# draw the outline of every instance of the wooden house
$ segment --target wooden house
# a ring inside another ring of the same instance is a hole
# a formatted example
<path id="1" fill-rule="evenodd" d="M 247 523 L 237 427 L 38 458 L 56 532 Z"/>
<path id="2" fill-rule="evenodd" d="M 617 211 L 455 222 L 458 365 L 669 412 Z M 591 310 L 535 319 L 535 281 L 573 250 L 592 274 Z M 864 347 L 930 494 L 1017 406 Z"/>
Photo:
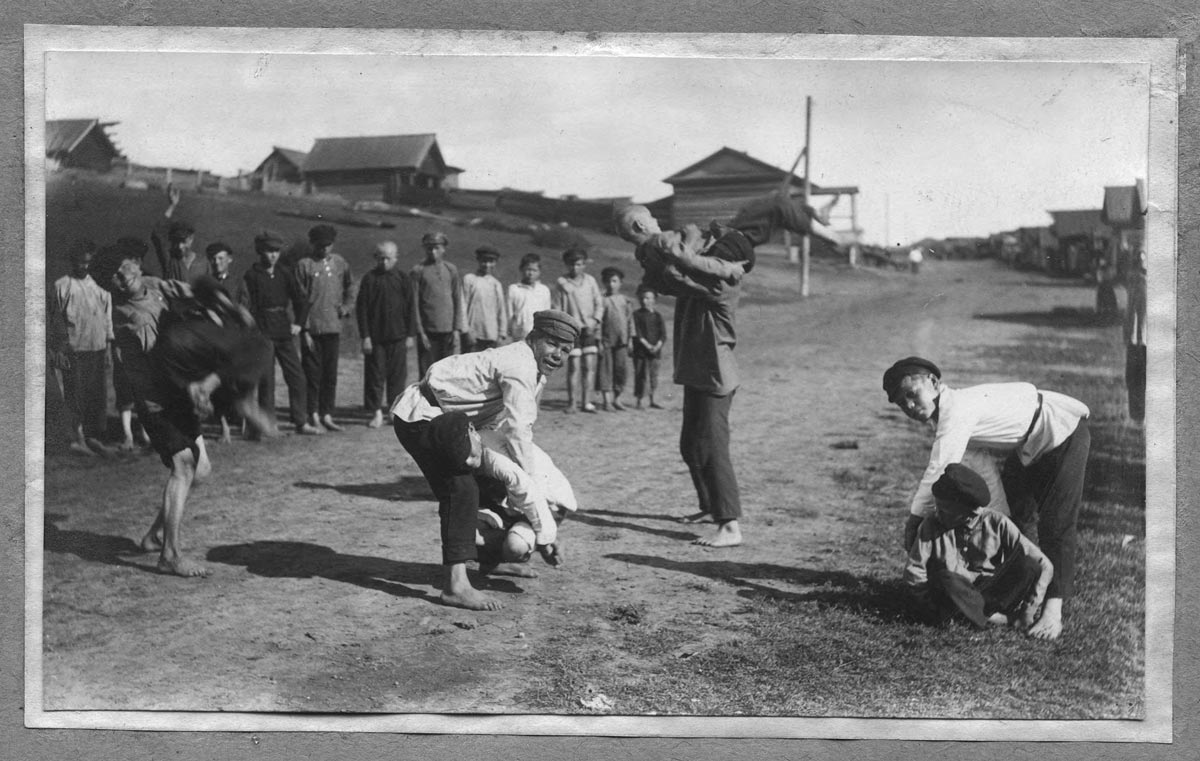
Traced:
<path id="1" fill-rule="evenodd" d="M 1107 186 L 1104 190 L 1102 213 L 1102 219 L 1113 231 L 1113 252 L 1115 256 L 1110 257 L 1109 263 L 1115 265 L 1118 275 L 1125 273 L 1135 252 L 1144 245 L 1144 219 L 1147 212 L 1143 181 L 1137 180 L 1135 184 L 1130 186 Z"/>
<path id="2" fill-rule="evenodd" d="M 1106 250 L 1112 237 L 1112 229 L 1103 221 L 1103 209 L 1085 209 L 1081 210 L 1052 210 L 1048 212 L 1053 219 L 1051 230 L 1058 244 L 1057 250 L 1052 253 L 1050 264 L 1053 271 L 1071 275 L 1081 275 L 1092 271 L 1095 257 Z"/>
<path id="3" fill-rule="evenodd" d="M 381 136 L 318 138 L 301 165 L 306 192 L 336 194 L 353 201 L 375 201 L 419 204 L 444 202 L 446 188 L 457 184 L 457 176 L 464 170 L 448 166 L 443 157 L 434 134 Z"/>
<path id="4" fill-rule="evenodd" d="M 114 125 L 118 122 L 101 122 L 97 119 L 69 119 L 65 120 L 47 120 L 45 126 L 45 153 L 48 166 L 53 169 L 61 168 L 80 168 L 106 172 L 112 169 L 114 161 L 124 158 L 105 129 Z"/>
<path id="5" fill-rule="evenodd" d="M 251 172 L 251 189 L 269 191 L 282 185 L 299 186 L 303 183 L 302 166 L 307 156 L 305 152 L 273 145 L 272 152 Z"/>

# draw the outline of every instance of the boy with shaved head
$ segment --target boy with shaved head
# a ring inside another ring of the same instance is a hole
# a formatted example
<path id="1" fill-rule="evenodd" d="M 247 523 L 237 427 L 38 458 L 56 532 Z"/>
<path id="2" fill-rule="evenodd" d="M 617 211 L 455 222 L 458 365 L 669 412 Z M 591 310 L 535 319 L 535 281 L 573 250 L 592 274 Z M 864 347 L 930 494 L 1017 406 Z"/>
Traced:
<path id="1" fill-rule="evenodd" d="M 406 384 L 408 348 L 415 335 L 415 306 L 410 278 L 398 267 L 398 247 L 393 241 L 387 240 L 377 244 L 374 254 L 376 266 L 365 274 L 361 280 L 356 303 L 356 315 L 364 359 L 363 395 L 365 409 L 374 414 L 367 426 L 377 429 L 383 425 L 385 412 L 393 399 L 403 391 Z"/>

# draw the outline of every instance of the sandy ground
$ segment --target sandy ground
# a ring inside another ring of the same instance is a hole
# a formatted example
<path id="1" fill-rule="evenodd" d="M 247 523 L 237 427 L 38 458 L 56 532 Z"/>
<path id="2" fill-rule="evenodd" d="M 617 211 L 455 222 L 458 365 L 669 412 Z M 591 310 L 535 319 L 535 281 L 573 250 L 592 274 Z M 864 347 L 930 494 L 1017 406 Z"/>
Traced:
<path id="1" fill-rule="evenodd" d="M 175 709 L 247 711 L 505 712 L 527 710 L 520 697 L 540 668 L 539 648 L 563 621 L 593 620 L 598 638 L 614 625 L 603 612 L 623 602 L 647 604 L 656 618 L 695 628 L 697 648 L 727 636 L 749 592 L 799 593 L 849 573 L 901 562 L 878 548 L 859 549 L 855 525 L 844 518 L 865 496 L 846 489 L 845 470 L 869 469 L 902 449 L 920 448 L 925 435 L 884 402 L 879 374 L 896 357 L 923 352 L 954 372 L 953 386 L 1004 377 L 1006 359 L 1032 339 L 1056 343 L 1054 328 L 1020 316 L 1091 306 L 1094 291 L 983 263 L 930 263 L 918 278 L 894 272 L 820 270 L 807 302 L 785 296 L 794 272 L 777 263 L 757 269 L 738 319 L 744 383 L 733 408 L 733 453 L 743 488 L 745 545 L 709 550 L 688 543 L 703 530 L 672 520 L 695 508 L 689 478 L 677 454 L 680 396 L 664 364 L 661 389 L 668 410 L 563 416 L 564 377 L 551 380 L 535 435 L 575 485 L 583 511 L 564 526 L 568 564 L 556 570 L 533 561 L 541 577 L 485 582 L 506 607 L 498 613 L 471 613 L 438 604 L 439 553 L 436 506 L 421 476 L 388 429 L 369 430 L 359 412 L 347 410 L 345 434 L 210 446 L 215 475 L 192 495 L 185 531 L 186 547 L 214 570 L 207 580 L 184 580 L 154 573 L 155 556 L 136 553 L 135 543 L 153 516 L 166 473 L 153 455 L 115 462 L 50 455 L 46 470 L 44 581 L 44 692 L 46 709 Z M 1110 356 L 1073 357 L 1064 341 L 1064 372 L 1116 373 L 1121 361 L 1119 336 L 1100 345 Z M 339 397 L 344 405 L 360 398 L 359 362 L 344 361 Z M 915 477 L 905 483 L 875 485 L 894 493 L 898 531 Z M 1007 315 L 1006 319 L 971 319 L 978 314 Z"/>

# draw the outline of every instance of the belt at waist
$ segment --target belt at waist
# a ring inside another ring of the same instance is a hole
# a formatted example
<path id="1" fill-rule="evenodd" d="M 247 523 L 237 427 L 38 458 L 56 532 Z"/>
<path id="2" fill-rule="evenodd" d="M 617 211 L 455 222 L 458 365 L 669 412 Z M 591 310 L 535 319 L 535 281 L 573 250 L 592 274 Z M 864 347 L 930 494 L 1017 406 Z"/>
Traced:
<path id="1" fill-rule="evenodd" d="M 1032 433 L 1042 413 L 1043 405 L 1043 396 L 1041 392 L 1038 392 L 1037 397 L 1037 407 L 1029 425 L 1021 440 L 1022 445 L 1026 442 Z"/>
<path id="2" fill-rule="evenodd" d="M 419 383 L 419 390 L 423 398 L 433 406 L 436 407 L 442 407 L 440 403 L 434 394 L 431 388 L 427 382 L 423 381 Z"/>

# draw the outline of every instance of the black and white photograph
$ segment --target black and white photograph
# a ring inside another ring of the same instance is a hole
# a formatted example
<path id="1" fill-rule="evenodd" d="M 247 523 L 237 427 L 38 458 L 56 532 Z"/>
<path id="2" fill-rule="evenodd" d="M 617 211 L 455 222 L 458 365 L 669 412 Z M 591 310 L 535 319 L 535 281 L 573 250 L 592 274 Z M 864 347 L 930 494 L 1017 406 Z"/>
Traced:
<path id="1" fill-rule="evenodd" d="M 25 28 L 26 94 L 26 411 L 26 724 L 45 727 L 741 737 L 1170 741 L 1175 554 L 1175 323 L 1177 76 L 1174 42 L 1154 39 L 923 38 L 783 35 L 60 27 Z"/>

